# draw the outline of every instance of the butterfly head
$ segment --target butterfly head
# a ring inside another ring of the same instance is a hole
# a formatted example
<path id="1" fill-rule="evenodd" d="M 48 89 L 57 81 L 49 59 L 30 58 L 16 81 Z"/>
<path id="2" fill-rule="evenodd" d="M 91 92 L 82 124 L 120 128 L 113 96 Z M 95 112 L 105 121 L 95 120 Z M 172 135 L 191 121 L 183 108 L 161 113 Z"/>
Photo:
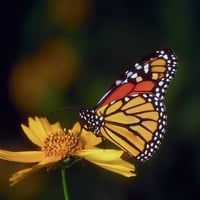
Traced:
<path id="1" fill-rule="evenodd" d="M 104 123 L 104 119 L 103 116 L 99 116 L 94 109 L 82 109 L 79 111 L 79 115 L 82 121 L 86 127 L 87 130 L 93 132 L 97 137 L 101 137 L 101 134 L 100 129 Z"/>

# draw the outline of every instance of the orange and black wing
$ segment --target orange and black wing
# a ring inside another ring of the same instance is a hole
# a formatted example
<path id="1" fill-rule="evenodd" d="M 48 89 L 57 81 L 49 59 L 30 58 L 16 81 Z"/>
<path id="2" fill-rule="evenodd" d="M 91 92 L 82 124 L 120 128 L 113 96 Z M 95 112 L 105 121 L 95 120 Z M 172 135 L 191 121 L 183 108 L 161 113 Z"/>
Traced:
<path id="1" fill-rule="evenodd" d="M 137 157 L 140 161 L 148 160 L 158 148 L 166 129 L 167 117 L 164 102 L 164 96 L 171 81 L 172 80 L 177 69 L 177 58 L 174 52 L 168 48 L 163 50 L 157 51 L 144 58 L 126 71 L 122 75 L 105 94 L 93 109 L 82 109 L 79 113 L 84 124 L 83 127 L 88 130 L 93 132 L 97 136 L 103 137 L 109 140 L 131 155 Z"/>
<path id="2" fill-rule="evenodd" d="M 163 101 L 151 94 L 133 95 L 116 101 L 100 108 L 97 113 L 98 117 L 104 116 L 104 124 L 101 126 L 100 131 L 103 137 L 115 144 L 130 155 L 135 157 L 139 160 L 144 161 L 149 159 L 158 149 L 161 143 L 164 133 L 165 135 L 167 121 L 166 120 L 167 117 L 165 107 Z"/>
<path id="3" fill-rule="evenodd" d="M 99 108 L 109 103 L 133 94 L 148 94 L 155 93 L 159 96 L 163 98 L 164 95 L 177 69 L 177 58 L 175 54 L 172 50 L 168 49 L 162 49 L 164 50 L 157 51 L 145 57 L 140 61 L 131 67 L 122 74 L 120 78 L 116 80 L 114 84 L 111 87 L 100 100 L 97 104 L 96 108 Z"/>

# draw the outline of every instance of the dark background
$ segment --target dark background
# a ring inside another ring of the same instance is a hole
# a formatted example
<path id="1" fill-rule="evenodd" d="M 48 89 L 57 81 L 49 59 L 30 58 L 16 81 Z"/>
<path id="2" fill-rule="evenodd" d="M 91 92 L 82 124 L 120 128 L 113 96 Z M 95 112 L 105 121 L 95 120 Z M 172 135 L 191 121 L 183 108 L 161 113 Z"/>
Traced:
<path id="1" fill-rule="evenodd" d="M 173 0 L 133 1 L 129 0 L 121 1 L 117 0 L 105 1 L 79 0 L 75 1 L 69 0 L 62 0 L 30 1 L 7 1 L 0 5 L 1 32 L 0 36 L 1 52 L 0 56 L 1 68 L 0 78 L 1 82 L 1 96 L 0 144 L 2 149 L 33 149 L 33 145 L 28 142 L 20 129 L 20 123 L 27 123 L 27 116 L 46 116 L 54 122 L 55 120 L 62 121 L 64 126 L 70 128 L 73 121 L 78 119 L 77 111 L 58 112 L 52 116 L 48 113 L 64 107 L 92 107 L 127 66 L 153 51 L 168 47 L 175 51 L 179 59 L 179 68 L 166 96 L 166 102 L 168 114 L 168 123 L 167 134 L 159 151 L 151 160 L 145 163 L 140 163 L 133 160 L 136 166 L 137 178 L 125 178 L 109 172 L 87 163 L 77 165 L 68 171 L 68 182 L 71 199 L 108 199 L 123 200 L 191 199 L 198 198 L 200 191 L 200 128 L 199 124 L 200 118 L 200 60 L 199 40 L 200 30 L 199 1 Z M 0 168 L 1 177 L 0 184 L 0 199 L 63 199 L 62 188 L 59 171 L 54 171 L 47 173 L 43 169 L 10 189 L 8 179 L 12 173 L 28 165 L 17 164 L 0 161 Z"/>

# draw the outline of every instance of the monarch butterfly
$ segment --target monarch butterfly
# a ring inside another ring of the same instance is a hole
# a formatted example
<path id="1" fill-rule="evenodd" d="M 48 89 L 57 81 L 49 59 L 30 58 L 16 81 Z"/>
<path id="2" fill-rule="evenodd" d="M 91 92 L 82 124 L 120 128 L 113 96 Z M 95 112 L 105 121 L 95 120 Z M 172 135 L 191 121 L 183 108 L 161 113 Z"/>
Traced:
<path id="1" fill-rule="evenodd" d="M 81 109 L 79 112 L 80 117 L 83 122 L 83 128 L 93 132 L 96 136 L 105 138 L 115 144 L 130 155 L 136 157 L 138 160 L 143 161 L 148 160 L 158 149 L 161 143 L 162 138 L 166 131 L 167 118 L 165 105 L 164 102 L 164 97 L 168 87 L 177 69 L 178 60 L 174 52 L 169 49 L 164 49 L 150 54 L 134 65 L 130 66 L 130 68 L 122 74 L 100 100 L 93 109 Z"/>

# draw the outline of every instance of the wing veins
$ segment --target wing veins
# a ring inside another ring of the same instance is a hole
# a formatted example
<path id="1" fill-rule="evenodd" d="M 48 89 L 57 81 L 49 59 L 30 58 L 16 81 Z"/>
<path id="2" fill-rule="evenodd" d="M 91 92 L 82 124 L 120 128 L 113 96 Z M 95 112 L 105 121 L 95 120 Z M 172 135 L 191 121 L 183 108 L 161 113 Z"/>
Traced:
<path id="1" fill-rule="evenodd" d="M 121 135 L 115 131 L 107 127 L 104 127 L 104 131 L 106 132 L 107 136 L 108 137 L 109 137 L 111 141 L 113 141 L 117 144 L 123 149 L 125 149 L 126 152 L 128 152 L 123 146 L 110 136 L 110 134 L 105 130 L 107 129 L 116 135 L 117 135 L 117 137 L 121 138 L 123 140 L 128 144 L 134 148 L 138 151 L 141 152 L 141 150 L 132 143 L 125 137 L 122 135 Z M 134 132 L 132 130 L 128 129 L 129 130 L 132 132 Z"/>

